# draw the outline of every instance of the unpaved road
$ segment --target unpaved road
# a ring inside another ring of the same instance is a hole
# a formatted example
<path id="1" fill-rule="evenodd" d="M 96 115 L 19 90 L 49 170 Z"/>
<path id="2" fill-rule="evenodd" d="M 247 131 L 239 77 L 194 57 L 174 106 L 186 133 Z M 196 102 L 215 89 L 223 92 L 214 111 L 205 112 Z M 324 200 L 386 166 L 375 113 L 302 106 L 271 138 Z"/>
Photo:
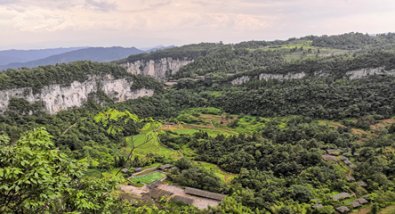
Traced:
<path id="1" fill-rule="evenodd" d="M 194 200 L 193 205 L 198 208 L 201 209 L 205 209 L 209 207 L 209 206 L 214 207 L 216 207 L 219 203 L 219 201 L 204 198 L 190 195 L 185 193 L 183 188 L 171 185 L 163 184 L 161 184 L 156 188 L 171 192 L 174 194 L 172 195 L 177 195 L 193 199 Z"/>
<path id="2" fill-rule="evenodd" d="M 130 185 L 122 185 L 121 184 L 120 189 L 123 191 L 127 193 L 130 193 L 140 198 L 142 197 L 142 195 L 149 192 L 149 189 L 145 186 L 141 187 L 137 187 Z"/>

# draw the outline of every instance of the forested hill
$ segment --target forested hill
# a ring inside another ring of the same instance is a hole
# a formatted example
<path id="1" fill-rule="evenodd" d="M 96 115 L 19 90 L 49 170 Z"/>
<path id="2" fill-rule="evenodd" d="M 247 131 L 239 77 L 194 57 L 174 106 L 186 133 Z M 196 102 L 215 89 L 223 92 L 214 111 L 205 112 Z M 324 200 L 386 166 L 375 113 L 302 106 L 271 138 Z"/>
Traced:
<path id="1" fill-rule="evenodd" d="M 312 40 L 314 46 L 321 47 L 337 48 L 342 49 L 351 50 L 367 48 L 382 48 L 394 45 L 395 43 L 395 33 L 380 34 L 373 36 L 367 34 L 357 33 L 348 33 L 348 34 L 329 36 L 324 36 L 318 37 L 314 36 L 310 37 L 305 37 Z"/>
<path id="2" fill-rule="evenodd" d="M 205 79 L 222 80 L 240 76 L 246 73 L 277 73 L 284 74 L 284 70 L 293 70 L 285 67 L 297 67 L 298 72 L 317 72 L 328 70 L 339 74 L 338 70 L 347 71 L 354 69 L 374 68 L 383 67 L 382 63 L 388 66 L 395 49 L 395 39 L 394 34 L 381 34 L 373 36 L 359 33 L 350 33 L 337 36 L 310 36 L 282 41 L 252 41 L 235 44 L 211 44 L 205 43 L 185 46 L 132 56 L 118 62 L 125 67 L 132 73 L 150 75 L 162 80 L 176 80 L 186 78 L 194 80 Z M 300 67 L 305 67 L 304 71 Z M 377 62 L 383 60 L 386 62 Z"/>
<path id="3" fill-rule="evenodd" d="M 150 77 L 137 77 L 128 73 L 122 68 L 115 64 L 107 63 L 98 63 L 86 61 L 80 61 L 67 64 L 49 65 L 30 69 L 26 68 L 18 69 L 8 69 L 7 71 L 0 73 L 0 90 L 12 89 L 16 88 L 31 87 L 37 90 L 52 84 L 69 85 L 75 81 L 82 82 L 88 80 L 92 76 L 103 76 L 110 75 L 115 78 L 143 78 L 149 81 Z M 154 84 L 151 86 L 146 86 L 150 88 L 155 88 Z"/>
<path id="4" fill-rule="evenodd" d="M 24 114 L 46 111 L 51 114 L 74 107 L 80 107 L 92 99 L 99 103 L 104 101 L 119 102 L 137 98 L 143 96 L 152 96 L 155 91 L 160 91 L 162 87 L 161 84 L 149 77 L 139 75 L 137 76 L 130 74 L 123 68 L 115 64 L 105 63 L 97 63 L 85 61 L 63 64 L 37 67 L 33 69 L 10 69 L 4 72 L 0 73 L 0 113 L 7 111 L 11 108 L 20 109 L 25 109 L 17 112 Z"/>

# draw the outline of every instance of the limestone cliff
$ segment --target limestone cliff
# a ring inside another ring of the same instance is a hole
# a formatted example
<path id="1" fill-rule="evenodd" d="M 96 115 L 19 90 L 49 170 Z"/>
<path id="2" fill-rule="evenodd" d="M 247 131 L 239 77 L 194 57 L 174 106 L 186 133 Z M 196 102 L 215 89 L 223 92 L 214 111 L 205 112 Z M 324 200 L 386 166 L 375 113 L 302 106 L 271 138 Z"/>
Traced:
<path id="1" fill-rule="evenodd" d="M 239 77 L 231 81 L 231 84 L 234 85 L 241 85 L 246 83 L 250 81 L 251 79 L 251 77 L 249 76 L 242 76 L 240 77 Z"/>
<path id="2" fill-rule="evenodd" d="M 385 68 L 383 67 L 380 67 L 376 68 L 367 68 L 356 70 L 350 71 L 346 73 L 349 79 L 357 79 L 362 78 L 367 76 L 378 75 L 388 75 L 395 76 L 395 70 L 385 70 Z"/>
<path id="3" fill-rule="evenodd" d="M 259 80 L 278 80 L 282 81 L 283 80 L 301 79 L 305 77 L 306 75 L 306 73 L 302 72 L 301 73 L 297 73 L 279 74 L 269 74 L 263 73 L 259 75 Z"/>
<path id="4" fill-rule="evenodd" d="M 176 74 L 182 67 L 187 65 L 193 62 L 194 60 L 186 58 L 176 58 L 166 57 L 168 58 L 163 58 L 156 60 L 150 59 L 152 60 L 139 60 L 132 62 L 128 62 L 120 65 L 127 69 L 128 73 L 135 74 L 139 74 L 151 76 L 158 80 L 166 80 L 170 76 Z"/>
<path id="5" fill-rule="evenodd" d="M 256 76 L 240 76 L 230 81 L 232 85 L 241 85 L 246 83 L 255 78 L 256 79 L 268 81 L 269 80 L 277 80 L 281 81 L 298 79 L 302 79 L 308 76 L 308 74 L 304 72 L 298 73 L 277 74 L 263 73 Z M 383 67 L 379 67 L 375 68 L 367 68 L 349 71 L 342 75 L 343 77 L 351 80 L 358 79 L 376 75 L 382 75 L 395 76 L 395 69 L 391 70 L 387 70 Z M 332 72 L 324 71 L 320 70 L 322 71 L 317 71 L 309 75 L 316 77 L 328 77 L 332 75 Z"/>
<path id="6" fill-rule="evenodd" d="M 303 79 L 307 74 L 303 72 L 299 73 L 295 73 L 281 74 L 275 74 L 261 73 L 257 78 L 260 80 L 266 80 L 264 81 L 273 80 L 278 80 L 280 81 L 298 79 Z M 250 76 L 241 76 L 231 81 L 231 84 L 234 85 L 240 85 L 244 84 L 248 82 L 252 79 Z"/>
<path id="7" fill-rule="evenodd" d="M 120 102 L 145 96 L 152 96 L 154 92 L 153 90 L 143 88 L 136 90 L 130 90 L 133 82 L 126 79 L 114 79 L 112 76 L 108 75 L 104 77 L 92 76 L 86 81 L 82 82 L 75 81 L 67 86 L 57 84 L 45 86 L 38 92 L 34 92 L 32 88 L 17 88 L 0 91 L 0 114 L 7 110 L 10 99 L 15 98 L 21 98 L 31 103 L 38 102 L 43 102 L 46 111 L 50 114 L 54 114 L 58 112 L 69 108 L 82 106 L 88 99 L 89 94 L 99 92 L 97 91 L 102 91 L 110 98 L 116 102 Z"/>

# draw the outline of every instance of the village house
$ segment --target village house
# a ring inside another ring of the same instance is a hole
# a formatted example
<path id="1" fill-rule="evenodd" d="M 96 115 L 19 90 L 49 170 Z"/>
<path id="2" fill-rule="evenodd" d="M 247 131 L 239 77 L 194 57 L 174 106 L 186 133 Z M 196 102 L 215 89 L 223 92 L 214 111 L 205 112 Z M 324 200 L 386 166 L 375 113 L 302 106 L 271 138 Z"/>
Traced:
<path id="1" fill-rule="evenodd" d="M 348 198 L 352 197 L 352 195 L 348 193 L 344 192 L 337 194 L 333 196 L 332 195 L 332 199 L 335 201 L 338 201 Z"/>

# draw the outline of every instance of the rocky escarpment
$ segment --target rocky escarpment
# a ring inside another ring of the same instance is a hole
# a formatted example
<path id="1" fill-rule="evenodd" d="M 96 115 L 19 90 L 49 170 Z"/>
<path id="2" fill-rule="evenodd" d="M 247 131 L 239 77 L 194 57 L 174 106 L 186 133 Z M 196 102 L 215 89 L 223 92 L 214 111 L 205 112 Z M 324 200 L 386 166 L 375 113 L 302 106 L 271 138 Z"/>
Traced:
<path id="1" fill-rule="evenodd" d="M 36 93 L 31 87 L 23 88 L 17 88 L 0 91 L 0 114 L 7 110 L 9 103 L 12 98 L 20 98 L 24 99 L 30 103 L 41 102 L 43 103 L 46 111 L 50 114 L 54 114 L 60 111 L 75 107 L 80 107 L 87 101 L 90 94 L 101 91 L 116 102 L 120 102 L 145 96 L 152 96 L 154 92 L 153 90 L 143 88 L 136 90 L 131 89 L 133 82 L 126 79 L 114 79 L 110 74 L 104 77 L 92 76 L 87 80 L 83 82 L 74 81 L 69 85 L 66 86 L 57 84 L 45 86 Z"/>
<path id="2" fill-rule="evenodd" d="M 247 83 L 253 79 L 264 80 L 266 81 L 271 80 L 275 80 L 284 81 L 289 80 L 302 79 L 308 76 L 304 71 L 299 73 L 276 74 L 262 73 L 256 76 L 241 76 L 234 79 L 231 82 L 232 85 L 241 85 Z M 359 79 L 371 76 L 378 75 L 382 75 L 395 76 L 395 70 L 387 70 L 383 67 L 379 67 L 375 68 L 367 68 L 349 71 L 342 75 L 349 80 Z M 325 71 L 317 71 L 310 75 L 316 77 L 328 77 L 332 75 L 331 72 Z"/>
<path id="3" fill-rule="evenodd" d="M 194 60 L 186 58 L 176 58 L 166 57 L 168 58 L 163 58 L 156 60 L 150 59 L 152 60 L 138 60 L 133 62 L 129 62 L 121 64 L 122 67 L 126 68 L 128 73 L 133 74 L 138 74 L 150 76 L 154 77 L 155 79 L 164 81 L 170 76 L 176 74 L 182 67 L 187 65 L 193 62 Z"/>
<path id="4" fill-rule="evenodd" d="M 241 85 L 246 83 L 250 81 L 251 79 L 251 77 L 249 76 L 242 76 L 240 77 L 239 77 L 231 81 L 231 84 L 234 85 Z"/>
<path id="5" fill-rule="evenodd" d="M 264 81 L 273 80 L 277 80 L 281 81 L 297 79 L 301 79 L 307 76 L 307 74 L 303 72 L 299 73 L 295 73 L 281 74 L 273 74 L 263 73 L 259 74 L 257 78 L 260 80 L 266 80 Z M 248 82 L 253 78 L 249 76 L 241 76 L 231 81 L 231 84 L 234 85 L 240 85 L 244 84 Z"/>
<path id="6" fill-rule="evenodd" d="M 297 73 L 279 74 L 269 74 L 263 73 L 259 75 L 259 80 L 282 80 L 280 81 L 284 80 L 301 79 L 305 77 L 306 75 L 306 73 L 302 72 L 301 73 Z"/>
<path id="7" fill-rule="evenodd" d="M 346 73 L 349 79 L 357 79 L 362 78 L 367 76 L 378 75 L 386 75 L 395 76 L 395 70 L 385 70 L 385 68 L 383 67 L 380 67 L 376 68 L 367 68 L 356 70 L 350 71 Z"/>

